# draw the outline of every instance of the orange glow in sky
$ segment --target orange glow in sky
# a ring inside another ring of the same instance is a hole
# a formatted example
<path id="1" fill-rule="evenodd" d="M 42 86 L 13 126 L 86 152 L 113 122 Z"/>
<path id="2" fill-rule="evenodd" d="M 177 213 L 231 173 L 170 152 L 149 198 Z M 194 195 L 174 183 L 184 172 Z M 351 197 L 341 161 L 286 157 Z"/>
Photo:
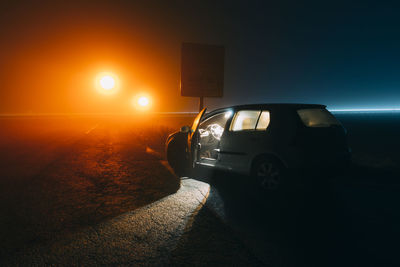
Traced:
<path id="1" fill-rule="evenodd" d="M 134 110 L 171 111 L 178 111 L 194 109 L 198 106 L 196 98 L 184 98 L 180 96 L 179 80 L 180 76 L 180 49 L 182 38 L 180 31 L 176 31 L 175 24 L 168 25 L 168 29 L 164 28 L 166 17 L 155 16 L 154 20 L 149 18 L 158 10 L 164 12 L 162 8 L 149 9 L 141 4 L 134 4 L 129 1 L 123 1 L 119 4 L 103 1 L 79 3 L 75 1 L 46 1 L 44 6 L 26 1 L 26 5 L 12 1 L 7 1 L 5 10 L 0 3 L 0 13 L 7 16 L 0 20 L 0 64 L 1 68 L 0 113 L 130 113 Z M 139 105 L 137 96 L 147 96 L 148 104 L 144 106 Z"/>

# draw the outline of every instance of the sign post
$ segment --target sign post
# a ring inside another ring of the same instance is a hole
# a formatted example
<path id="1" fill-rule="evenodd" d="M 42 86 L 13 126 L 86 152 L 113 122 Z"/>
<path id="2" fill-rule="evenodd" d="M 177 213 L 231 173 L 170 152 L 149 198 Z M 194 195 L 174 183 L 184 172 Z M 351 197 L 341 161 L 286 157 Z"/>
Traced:
<path id="1" fill-rule="evenodd" d="M 203 109 L 204 103 L 204 97 L 223 97 L 224 73 L 224 46 L 200 44 L 188 43 L 183 43 L 181 53 L 181 96 L 194 97 L 199 97 L 200 102 L 199 105 L 199 110 Z"/>

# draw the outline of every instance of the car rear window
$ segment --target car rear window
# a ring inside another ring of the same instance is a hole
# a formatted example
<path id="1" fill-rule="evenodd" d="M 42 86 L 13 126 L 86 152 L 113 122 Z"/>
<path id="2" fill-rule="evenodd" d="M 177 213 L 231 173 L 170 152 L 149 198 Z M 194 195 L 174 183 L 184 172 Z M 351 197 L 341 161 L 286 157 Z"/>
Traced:
<path id="1" fill-rule="evenodd" d="M 340 123 L 328 110 L 324 109 L 301 109 L 296 111 L 298 114 L 305 126 L 310 127 L 329 127 L 333 125 L 340 125 Z"/>

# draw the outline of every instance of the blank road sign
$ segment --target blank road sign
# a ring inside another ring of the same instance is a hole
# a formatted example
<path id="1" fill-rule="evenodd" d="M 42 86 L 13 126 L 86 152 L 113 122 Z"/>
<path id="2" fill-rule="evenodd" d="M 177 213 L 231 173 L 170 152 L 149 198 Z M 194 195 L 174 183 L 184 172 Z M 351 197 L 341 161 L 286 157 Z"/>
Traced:
<path id="1" fill-rule="evenodd" d="M 183 43 L 181 53 L 181 96 L 198 97 L 223 97 L 224 73 L 224 46 L 187 43 Z"/>

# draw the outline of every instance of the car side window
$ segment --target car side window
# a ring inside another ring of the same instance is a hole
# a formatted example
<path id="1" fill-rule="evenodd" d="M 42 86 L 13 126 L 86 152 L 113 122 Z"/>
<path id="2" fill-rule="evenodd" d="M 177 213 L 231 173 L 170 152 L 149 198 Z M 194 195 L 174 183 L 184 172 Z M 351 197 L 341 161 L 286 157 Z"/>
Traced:
<path id="1" fill-rule="evenodd" d="M 241 110 L 236 113 L 235 116 L 232 121 L 230 129 L 232 131 L 255 130 L 258 118 L 259 118 L 261 111 L 253 110 Z"/>
<path id="2" fill-rule="evenodd" d="M 297 111 L 297 112 L 305 126 L 310 127 L 329 127 L 333 125 L 340 125 L 340 122 L 327 110 L 323 108 L 324 109 L 319 109 L 313 108 L 315 109 L 301 109 Z"/>
<path id="3" fill-rule="evenodd" d="M 262 112 L 258 120 L 258 121 L 257 125 L 256 130 L 266 130 L 268 128 L 270 121 L 270 112 L 268 111 L 262 111 Z"/>
<path id="4" fill-rule="evenodd" d="M 215 115 L 211 117 L 206 119 L 200 123 L 199 128 L 200 138 L 211 137 L 219 141 L 223 133 L 227 120 L 231 117 L 232 113 L 231 111 L 227 111 Z"/>
<path id="5" fill-rule="evenodd" d="M 230 131 L 239 131 L 260 130 L 266 130 L 269 124 L 270 120 L 270 112 L 268 111 L 252 110 L 241 110 L 236 113 L 233 119 L 230 127 Z"/>
<path id="6" fill-rule="evenodd" d="M 232 111 L 227 111 L 215 115 L 202 121 L 199 126 L 199 133 L 200 137 L 199 141 L 201 145 L 200 149 L 200 153 L 199 155 L 201 159 L 218 159 L 218 150 L 222 135 L 224 131 L 227 121 L 232 115 Z"/>

